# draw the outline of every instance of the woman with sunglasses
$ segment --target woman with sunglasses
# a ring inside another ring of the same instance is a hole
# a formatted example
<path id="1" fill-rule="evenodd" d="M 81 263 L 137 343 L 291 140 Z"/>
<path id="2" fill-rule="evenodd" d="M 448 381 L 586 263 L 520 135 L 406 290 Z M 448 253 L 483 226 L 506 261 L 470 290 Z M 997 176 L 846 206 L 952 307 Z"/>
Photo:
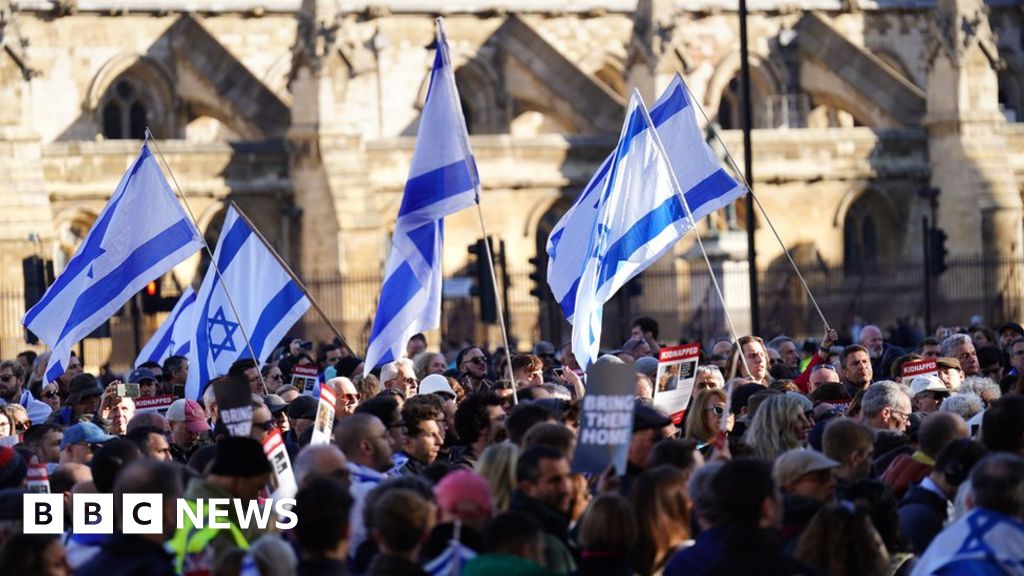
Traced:
<path id="1" fill-rule="evenodd" d="M 54 412 L 58 411 L 61 407 L 61 400 L 59 394 L 58 385 L 54 383 L 45 384 L 41 381 L 37 381 L 30 387 L 30 391 L 33 397 L 48 405 Z"/>
<path id="2" fill-rule="evenodd" d="M 695 397 L 687 414 L 685 433 L 686 438 L 692 438 L 698 443 L 697 447 L 705 457 L 709 457 L 712 451 L 714 442 L 721 425 L 722 418 L 726 417 L 727 396 L 722 388 L 711 388 L 700 391 Z M 732 428 L 731 420 L 727 425 L 727 430 Z"/>

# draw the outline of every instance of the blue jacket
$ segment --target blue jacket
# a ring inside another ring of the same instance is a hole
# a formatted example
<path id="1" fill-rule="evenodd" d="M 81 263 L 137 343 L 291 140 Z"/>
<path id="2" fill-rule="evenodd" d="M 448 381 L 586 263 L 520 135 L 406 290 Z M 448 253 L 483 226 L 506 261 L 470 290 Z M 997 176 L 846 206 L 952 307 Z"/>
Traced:
<path id="1" fill-rule="evenodd" d="M 711 528 L 700 533 L 696 539 L 694 545 L 680 551 L 671 557 L 663 571 L 663 576 L 688 576 L 701 574 L 712 566 L 719 556 L 724 538 L 728 530 L 726 526 Z"/>

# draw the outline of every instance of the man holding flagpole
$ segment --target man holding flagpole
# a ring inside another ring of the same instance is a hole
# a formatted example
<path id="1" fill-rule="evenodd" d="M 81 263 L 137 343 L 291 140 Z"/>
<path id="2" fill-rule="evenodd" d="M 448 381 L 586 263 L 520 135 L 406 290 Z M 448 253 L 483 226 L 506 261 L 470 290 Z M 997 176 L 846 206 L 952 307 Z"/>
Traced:
<path id="1" fill-rule="evenodd" d="M 437 44 L 427 97 L 422 111 L 413 159 L 392 239 L 392 247 L 386 266 L 382 289 L 366 356 L 364 373 L 369 374 L 375 367 L 402 357 L 406 344 L 412 335 L 440 327 L 442 274 L 443 217 L 478 203 L 480 186 L 475 163 L 469 147 L 468 135 L 461 109 L 442 21 L 438 19 Z"/>

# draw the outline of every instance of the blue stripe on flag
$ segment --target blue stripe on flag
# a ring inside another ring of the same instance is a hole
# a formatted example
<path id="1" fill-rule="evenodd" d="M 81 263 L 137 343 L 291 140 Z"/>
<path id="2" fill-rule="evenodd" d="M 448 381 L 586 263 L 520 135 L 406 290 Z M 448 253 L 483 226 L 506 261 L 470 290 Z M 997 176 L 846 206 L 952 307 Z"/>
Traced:
<path id="1" fill-rule="evenodd" d="M 675 87 L 666 99 L 659 105 L 650 111 L 650 116 L 656 127 L 659 127 L 673 116 L 689 106 L 689 101 L 685 91 L 680 83 L 676 83 Z"/>
<path id="2" fill-rule="evenodd" d="M 724 195 L 730 190 L 738 186 L 737 182 L 723 170 L 720 169 L 707 177 L 688 191 L 685 194 L 688 204 L 692 212 L 696 214 L 700 207 L 707 203 Z"/>
<path id="3" fill-rule="evenodd" d="M 560 302 L 560 305 L 566 318 L 570 318 L 574 315 L 577 292 L 580 284 L 581 277 L 577 275 L 570 289 Z"/>
<path id="4" fill-rule="evenodd" d="M 379 321 L 384 318 L 394 318 L 398 313 L 419 291 L 422 287 L 408 262 L 403 262 L 393 273 L 386 278 L 382 287 L 381 294 L 378 306 L 377 318 L 375 319 L 370 341 L 374 340 L 386 326 L 385 322 Z"/>
<path id="5" fill-rule="evenodd" d="M 46 373 L 45 377 L 47 382 L 52 382 L 58 379 L 65 371 L 63 367 L 61 362 L 57 361 Z"/>
<path id="6" fill-rule="evenodd" d="M 186 341 L 183 345 L 176 350 L 172 351 L 173 355 L 186 356 L 190 350 L 190 342 Z"/>
<path id="7" fill-rule="evenodd" d="M 632 140 L 642 133 L 648 126 L 642 111 L 637 108 L 633 112 L 628 121 L 628 125 L 626 131 L 622 135 L 615 151 L 609 176 L 605 186 L 604 195 L 615 186 L 615 181 L 619 166 L 628 153 L 631 147 Z"/>
<path id="8" fill-rule="evenodd" d="M 408 231 L 406 234 L 423 257 L 429 266 L 433 266 L 435 261 L 436 232 L 440 221 L 431 221 L 422 226 Z"/>
<path id="9" fill-rule="evenodd" d="M 67 321 L 58 339 L 63 340 L 68 333 L 105 306 L 137 277 L 138 273 L 148 271 L 168 255 L 190 243 L 194 239 L 192 226 L 186 221 L 181 220 L 136 249 L 103 279 L 97 280 L 77 298 Z"/>
<path id="10" fill-rule="evenodd" d="M 428 89 L 426 94 L 425 101 L 428 101 L 437 78 L 438 72 L 444 70 L 444 62 L 441 45 L 438 42 L 435 52 L 435 58 L 432 67 Z"/>
<path id="11" fill-rule="evenodd" d="M 223 273 L 229 266 L 248 238 L 252 235 L 252 231 L 242 217 L 236 219 L 231 228 L 227 233 L 219 247 L 218 270 Z"/>
<path id="12" fill-rule="evenodd" d="M 408 179 L 398 217 L 403 216 L 451 197 L 473 189 L 474 185 L 465 158 L 452 163 Z"/>
<path id="13" fill-rule="evenodd" d="M 171 345 L 174 331 L 174 326 L 181 314 L 195 302 L 196 298 L 196 292 L 191 292 L 188 297 L 178 309 L 176 314 L 164 321 L 168 328 L 164 333 L 154 349 L 148 360 L 153 361 L 158 361 L 162 357 L 165 350 Z M 170 355 L 179 355 L 181 354 L 172 350 Z"/>
<path id="14" fill-rule="evenodd" d="M 682 203 L 677 195 L 673 195 L 656 208 L 645 215 L 609 248 L 605 256 L 601 259 L 604 263 L 600 269 L 597 285 L 599 287 L 616 274 L 619 263 L 628 260 L 633 253 L 658 236 L 675 221 L 685 218 L 685 212 Z"/>
<path id="15" fill-rule="evenodd" d="M 270 333 L 280 322 L 283 317 L 304 297 L 304 293 L 293 281 L 289 281 L 272 298 L 261 313 L 251 336 L 250 341 L 257 358 L 264 358 L 262 349 L 265 341 Z M 248 354 L 248 346 L 245 353 Z"/>
<path id="16" fill-rule="evenodd" d="M 194 400 L 200 400 L 204 391 L 210 379 L 208 364 L 209 351 L 208 332 L 208 319 L 211 295 L 204 301 L 202 310 L 200 315 L 196 316 L 196 326 L 195 339 L 197 346 L 197 350 L 198 366 L 190 367 L 191 370 L 198 370 L 199 376 L 199 387 L 198 396 Z M 221 281 L 219 274 L 214 280 L 213 290 L 216 290 L 216 283 Z M 212 272 L 217 273 L 213 271 L 208 271 L 207 274 Z"/>

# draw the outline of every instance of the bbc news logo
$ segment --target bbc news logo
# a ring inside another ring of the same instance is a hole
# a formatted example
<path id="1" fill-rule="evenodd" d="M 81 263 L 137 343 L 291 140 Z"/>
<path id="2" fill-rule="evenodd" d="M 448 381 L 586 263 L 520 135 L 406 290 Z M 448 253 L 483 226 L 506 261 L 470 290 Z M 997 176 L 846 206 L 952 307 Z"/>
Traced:
<path id="1" fill-rule="evenodd" d="M 194 506 L 190 506 L 185 499 L 176 499 L 176 527 L 180 529 L 185 527 L 229 529 L 231 513 L 238 519 L 238 527 L 246 531 L 254 526 L 264 531 L 271 523 L 279 530 L 287 530 L 295 527 L 298 519 L 293 510 L 295 498 L 283 498 L 261 502 L 239 499 L 213 498 L 196 500 Z M 85 494 L 72 496 L 71 531 L 76 534 L 111 534 L 115 532 L 114 511 L 114 494 Z M 124 494 L 122 501 L 122 532 L 126 534 L 160 534 L 164 532 L 163 511 L 163 496 L 159 494 Z M 26 494 L 24 496 L 23 521 L 25 534 L 61 534 L 65 531 L 63 494 Z"/>

